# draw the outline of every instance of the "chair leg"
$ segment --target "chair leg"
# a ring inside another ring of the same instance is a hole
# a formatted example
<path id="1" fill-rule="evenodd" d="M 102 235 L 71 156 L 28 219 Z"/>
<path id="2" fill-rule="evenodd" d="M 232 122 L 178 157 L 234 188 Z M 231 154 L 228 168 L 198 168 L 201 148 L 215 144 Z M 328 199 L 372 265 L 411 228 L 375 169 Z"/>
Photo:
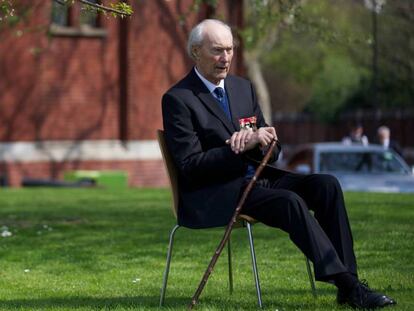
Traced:
<path id="1" fill-rule="evenodd" d="M 229 283 L 229 289 L 231 295 L 233 292 L 233 281 L 232 264 L 232 259 L 231 248 L 230 237 L 227 243 L 228 247 L 228 265 Z"/>
<path id="2" fill-rule="evenodd" d="M 316 292 L 316 288 L 314 279 L 312 273 L 311 267 L 310 266 L 309 259 L 305 256 L 306 265 L 309 278 L 312 292 L 312 293 L 315 298 L 317 296 Z"/>
<path id="3" fill-rule="evenodd" d="M 257 268 L 256 258 L 254 249 L 254 245 L 252 231 L 250 222 L 246 222 L 246 224 L 248 232 L 250 248 L 252 261 L 252 265 L 255 282 L 256 289 L 258 302 L 259 307 L 262 308 L 262 304 L 261 293 L 259 278 Z"/>
<path id="4" fill-rule="evenodd" d="M 166 266 L 163 276 L 163 280 L 160 297 L 160 301 L 159 306 L 162 307 L 164 303 L 166 290 L 169 272 L 173 246 L 174 237 L 175 233 L 180 226 L 179 225 L 175 225 L 172 230 L 169 237 L 169 244 L 167 253 L 167 257 Z"/>

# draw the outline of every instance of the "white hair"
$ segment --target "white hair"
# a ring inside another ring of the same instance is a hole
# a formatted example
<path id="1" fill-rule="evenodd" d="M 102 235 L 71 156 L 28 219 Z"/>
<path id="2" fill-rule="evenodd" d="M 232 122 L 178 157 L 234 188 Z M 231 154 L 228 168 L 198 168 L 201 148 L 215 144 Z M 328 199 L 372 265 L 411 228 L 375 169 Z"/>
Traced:
<path id="1" fill-rule="evenodd" d="M 225 23 L 219 20 L 213 19 L 205 19 L 194 27 L 190 32 L 187 44 L 187 52 L 190 57 L 194 59 L 194 56 L 192 52 L 192 48 L 195 46 L 199 46 L 201 45 L 204 38 L 204 34 L 203 31 L 206 24 L 210 23 L 214 23 L 218 25 L 220 25 L 224 27 L 232 34 L 230 26 L 229 26 Z"/>

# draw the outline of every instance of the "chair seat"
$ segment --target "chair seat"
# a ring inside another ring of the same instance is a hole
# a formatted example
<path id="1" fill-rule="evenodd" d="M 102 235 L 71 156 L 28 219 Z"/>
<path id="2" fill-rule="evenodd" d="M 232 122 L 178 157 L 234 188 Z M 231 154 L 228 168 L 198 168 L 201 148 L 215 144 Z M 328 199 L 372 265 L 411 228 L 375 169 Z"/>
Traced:
<path id="1" fill-rule="evenodd" d="M 248 222 L 252 224 L 258 222 L 257 220 L 250 216 L 243 214 L 239 214 L 238 219 L 239 220 L 243 220 Z"/>
<path id="2" fill-rule="evenodd" d="M 250 224 L 253 224 L 258 222 L 257 220 L 250 216 L 244 214 L 240 214 L 237 218 L 237 222 L 235 223 L 233 227 L 236 228 L 246 227 L 246 222 Z"/>

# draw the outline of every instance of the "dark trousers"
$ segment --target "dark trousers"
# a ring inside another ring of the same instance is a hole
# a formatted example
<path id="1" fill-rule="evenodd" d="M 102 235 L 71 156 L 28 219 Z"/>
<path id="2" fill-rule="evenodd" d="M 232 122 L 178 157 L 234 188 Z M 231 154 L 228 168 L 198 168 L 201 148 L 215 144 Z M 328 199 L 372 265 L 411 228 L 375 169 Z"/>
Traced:
<path id="1" fill-rule="evenodd" d="M 349 272 L 357 276 L 357 268 L 355 255 L 353 249 L 353 240 L 341 188 L 335 177 L 322 174 L 302 175 L 289 173 L 282 177 L 273 180 L 271 176 L 265 176 L 259 180 L 249 195 L 243 208 L 242 213 L 250 216 L 267 225 L 279 228 L 287 232 L 291 239 L 308 258 L 313 262 L 316 280 L 322 281 L 333 282 L 332 276 L 339 273 Z M 310 211 L 314 212 L 313 216 Z"/>

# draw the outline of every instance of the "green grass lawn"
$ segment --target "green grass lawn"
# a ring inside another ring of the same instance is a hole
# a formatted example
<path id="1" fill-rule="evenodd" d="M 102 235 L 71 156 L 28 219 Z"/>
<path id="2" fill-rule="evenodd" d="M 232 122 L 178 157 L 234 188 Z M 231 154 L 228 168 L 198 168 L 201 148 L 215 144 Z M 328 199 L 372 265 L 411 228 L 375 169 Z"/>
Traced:
<path id="1" fill-rule="evenodd" d="M 100 189 L 0 189 L 0 232 L 10 231 L 12 236 L 0 237 L 0 310 L 158 310 L 159 294 L 167 249 L 168 235 L 175 221 L 170 211 L 170 193 L 166 190 L 138 190 L 112 191 Z M 414 310 L 414 195 L 347 193 L 346 197 L 361 277 L 367 279 L 372 287 L 385 292 L 396 299 L 399 304 L 391 310 Z M 318 298 L 312 298 L 303 256 L 283 232 L 258 224 L 253 227 L 265 310 L 347 310 L 335 304 L 335 287 L 317 282 Z M 193 294 L 222 234 L 222 229 L 200 230 L 180 229 L 177 234 L 166 299 L 166 310 L 184 310 Z M 221 257 L 201 297 L 197 310 L 257 310 L 246 229 L 236 229 L 232 235 L 235 292 L 230 296 L 228 292 L 226 255 Z"/>

